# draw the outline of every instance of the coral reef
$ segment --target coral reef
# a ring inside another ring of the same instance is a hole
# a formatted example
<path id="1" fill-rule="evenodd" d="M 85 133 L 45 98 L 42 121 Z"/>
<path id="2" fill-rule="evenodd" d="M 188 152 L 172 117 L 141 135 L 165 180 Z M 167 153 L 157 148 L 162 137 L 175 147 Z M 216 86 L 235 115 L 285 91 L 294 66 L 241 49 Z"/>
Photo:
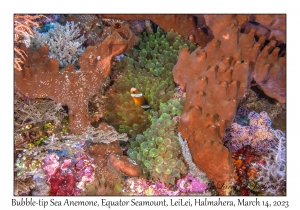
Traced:
<path id="1" fill-rule="evenodd" d="M 33 188 L 35 187 L 35 183 L 31 177 L 30 176 L 25 178 L 26 177 L 20 176 L 14 179 L 14 195 L 28 195 Z M 46 192 L 45 194 L 47 194 Z"/>
<path id="2" fill-rule="evenodd" d="M 207 186 L 206 184 L 196 179 L 190 175 L 187 175 L 185 178 L 179 179 L 177 184 L 173 186 L 174 185 L 167 185 L 158 181 L 154 182 L 153 181 L 140 178 L 130 178 L 125 181 L 124 186 L 124 194 L 127 195 L 132 195 L 149 196 L 151 195 L 156 196 L 165 195 L 169 196 L 192 195 L 209 195 L 209 193 L 205 191 Z"/>
<path id="3" fill-rule="evenodd" d="M 96 164 L 95 175 L 97 179 L 93 185 L 96 191 L 101 194 L 106 191 L 101 190 L 107 183 L 107 187 L 113 185 L 109 182 L 114 183 L 121 183 L 124 175 L 132 177 L 139 176 L 141 171 L 139 166 L 132 160 L 126 156 L 124 156 L 119 143 L 119 140 L 123 141 L 127 141 L 126 134 L 118 134 L 111 125 L 109 127 L 106 123 L 102 122 L 97 130 L 102 130 L 101 135 L 92 135 L 92 142 L 87 144 L 85 149 L 88 155 L 94 159 Z M 84 136 L 88 133 L 84 133 L 83 136 Z"/>
<path id="4" fill-rule="evenodd" d="M 85 40 L 84 36 L 80 34 L 80 29 L 78 25 L 73 22 L 67 22 L 64 26 L 58 23 L 55 23 L 53 28 L 51 28 L 48 32 L 40 33 L 36 32 L 30 42 L 30 48 L 34 49 L 38 49 L 46 44 L 49 45 L 49 57 L 58 60 L 60 69 L 65 68 L 68 64 L 73 64 L 77 70 L 78 68 L 78 59 L 85 50 L 86 49 L 82 46 Z"/>
<path id="5" fill-rule="evenodd" d="M 255 36 L 258 38 L 264 36 L 268 40 L 275 40 L 279 42 L 279 44 L 286 43 L 286 25 L 285 27 L 286 15 L 284 14 L 243 14 L 231 15 L 209 14 L 207 15 L 195 15 L 198 19 L 198 27 L 205 28 L 209 29 L 209 34 L 215 35 L 211 29 L 214 28 L 215 22 L 217 19 L 217 24 L 219 28 L 224 17 L 224 16 L 233 17 L 234 15 L 234 18 L 241 29 L 242 33 L 248 34 L 252 29 L 255 29 Z"/>
<path id="6" fill-rule="evenodd" d="M 87 186 L 94 184 L 104 176 L 107 181 L 114 183 L 112 187 L 114 188 L 116 183 L 121 183 L 124 178 L 124 174 L 128 176 L 139 176 L 140 169 L 138 165 L 124 157 L 118 141 L 127 141 L 125 134 L 118 134 L 113 128 L 105 123 L 102 123 L 98 129 L 92 128 L 81 135 L 75 135 L 57 136 L 53 135 L 46 139 L 43 145 L 35 146 L 31 146 L 28 144 L 23 145 L 22 150 L 16 157 L 15 171 L 16 175 L 15 183 L 17 186 L 16 195 L 28 195 L 32 190 L 32 194 L 37 195 L 81 195 L 86 194 Z M 26 178 L 26 183 L 21 181 L 21 177 Z M 109 158 L 112 155 L 114 159 Z M 33 179 L 33 183 L 29 182 Z"/>
<path id="7" fill-rule="evenodd" d="M 248 20 L 248 21 L 242 24 L 243 33 L 247 33 L 253 28 L 257 29 L 255 33 L 257 37 L 264 36 L 269 40 L 275 40 L 279 42 L 280 43 L 286 43 L 286 15 L 284 14 L 256 14 L 254 15 L 249 15 Z"/>
<path id="8" fill-rule="evenodd" d="M 178 61 L 173 70 L 174 80 L 182 89 L 187 91 L 187 97 L 186 102 L 179 126 L 179 130 L 183 138 L 187 140 L 195 163 L 201 169 L 212 179 L 216 182 L 231 182 L 232 173 L 233 169 L 231 161 L 230 154 L 223 145 L 221 140 L 224 135 L 225 129 L 230 125 L 234 118 L 237 105 L 245 91 L 249 88 L 253 71 L 258 85 L 262 80 L 265 85 L 261 86 L 267 95 L 269 94 L 268 89 L 263 87 L 271 87 L 273 82 L 281 76 L 281 83 L 276 83 L 281 87 L 285 88 L 284 72 L 285 66 L 282 62 L 285 58 L 278 58 L 279 48 L 274 48 L 276 44 L 272 41 L 260 51 L 261 46 L 264 41 L 264 37 L 260 38 L 257 43 L 254 38 L 254 34 L 255 30 L 251 30 L 249 34 L 241 34 L 237 25 L 234 15 L 221 15 L 214 18 L 209 25 L 215 38 L 204 49 L 198 48 L 191 55 L 184 49 L 180 52 Z M 275 86 L 273 84 L 272 96 L 283 103 L 286 97 L 282 95 L 284 89 L 275 89 L 279 92 L 274 91 Z M 257 73 L 264 79 L 258 79 Z M 219 165 L 220 170 L 214 166 Z M 275 63 L 271 65 L 267 63 Z"/>
<path id="9" fill-rule="evenodd" d="M 226 51 L 235 51 L 235 54 L 230 55 L 237 60 L 249 61 L 250 65 L 250 71 L 252 72 L 252 76 L 255 82 L 253 85 L 258 85 L 259 88 L 263 90 L 265 94 L 277 100 L 282 103 L 285 103 L 286 97 L 286 58 L 285 53 L 282 55 L 280 47 L 276 47 L 277 43 L 273 40 L 271 40 L 265 44 L 266 36 L 260 36 L 257 42 L 253 40 L 256 33 L 256 29 L 252 27 L 248 34 L 243 34 L 239 33 L 239 38 L 237 43 L 233 43 Z M 234 26 L 241 25 L 244 21 L 248 20 L 247 16 L 236 15 L 205 15 L 205 18 L 209 27 L 213 34 L 215 39 L 220 40 L 229 39 L 235 40 L 227 36 L 230 34 L 225 30 L 229 25 Z M 235 45 L 239 45 L 237 50 Z"/>
<path id="10" fill-rule="evenodd" d="M 42 15 L 29 15 L 15 14 L 14 17 L 14 68 L 19 71 L 21 71 L 25 60 L 26 60 L 27 54 L 19 47 L 20 43 L 23 43 L 29 45 L 28 42 L 30 43 L 30 39 L 34 34 L 35 33 L 34 28 L 38 28 L 41 24 L 37 21 L 42 18 L 46 17 Z"/>
<path id="11" fill-rule="evenodd" d="M 233 160 L 235 167 L 235 185 L 236 190 L 239 195 L 285 195 L 286 163 L 286 145 L 285 133 L 279 130 L 274 130 L 270 119 L 265 111 L 264 111 L 259 114 L 253 111 L 248 114 L 249 111 L 243 106 L 239 110 L 234 123 L 227 129 L 223 140 L 225 144 L 233 154 Z"/>
<path id="12" fill-rule="evenodd" d="M 14 110 L 14 177 L 15 195 L 157 195 L 286 195 L 286 140 L 285 131 L 286 73 L 285 15 L 229 14 L 193 14 L 169 15 L 145 14 L 141 15 L 85 14 L 75 15 L 64 14 L 60 15 L 15 15 Z"/>
<path id="13" fill-rule="evenodd" d="M 96 47 L 92 46 L 88 47 L 79 59 L 78 62 L 81 68 L 79 72 L 75 72 L 74 67 L 71 63 L 64 70 L 58 71 L 59 63 L 57 60 L 48 57 L 49 51 L 49 46 L 45 45 L 37 50 L 28 49 L 24 46 L 20 48 L 25 51 L 28 56 L 25 62 L 25 66 L 23 72 L 15 71 L 15 85 L 16 89 L 28 97 L 33 98 L 43 98 L 47 97 L 57 102 L 68 106 L 70 122 L 70 130 L 74 133 L 80 133 L 86 130 L 90 123 L 87 107 L 89 98 L 96 93 L 104 82 L 110 71 L 112 57 L 122 53 L 132 47 L 138 40 L 131 32 L 128 27 L 123 27 L 113 32 L 111 36 L 106 38 L 103 42 Z"/>
<path id="14" fill-rule="evenodd" d="M 201 15 L 111 15 L 99 15 L 97 16 L 122 19 L 127 20 L 150 19 L 158 24 L 163 29 L 166 31 L 173 29 L 178 33 L 184 37 L 189 37 L 189 39 L 194 41 L 202 47 L 204 47 L 214 38 L 220 41 L 224 33 L 225 28 L 232 24 L 238 25 L 242 30 L 244 34 L 253 34 L 248 36 L 248 40 L 244 40 L 244 46 L 240 46 L 242 51 L 240 60 L 247 60 L 256 64 L 254 71 L 254 79 L 261 89 L 269 96 L 285 104 L 285 74 L 286 70 L 285 57 L 278 57 L 280 48 L 275 46 L 277 41 L 277 45 L 285 42 L 285 15 Z M 264 48 L 263 52 L 257 59 L 257 51 L 255 48 L 259 48 L 261 44 L 263 44 L 265 39 L 272 40 L 268 47 Z M 252 42 L 247 42 L 254 36 L 261 38 L 258 43 L 250 53 L 249 48 L 253 47 Z M 205 34 L 202 28 L 205 28 L 209 30 L 209 35 Z M 196 18 L 197 26 L 194 20 Z M 258 22 L 262 24 L 253 24 Z"/>
<path id="15" fill-rule="evenodd" d="M 263 48 L 257 59 L 255 63 L 253 74 L 253 78 L 258 88 L 262 89 L 264 93 L 270 97 L 275 99 L 282 103 L 286 103 L 286 56 L 282 57 L 278 57 L 280 49 L 279 47 L 275 47 L 276 43 L 273 39 L 267 46 Z"/>
<path id="16" fill-rule="evenodd" d="M 95 176 L 98 180 L 91 184 L 88 194 L 90 195 L 93 194 L 100 195 L 107 194 L 110 192 L 114 192 L 114 188 L 116 183 L 122 183 L 124 175 L 133 177 L 135 176 L 139 176 L 140 172 L 140 167 L 133 161 L 127 157 L 123 156 L 121 148 L 118 141 L 116 141 L 109 144 L 99 143 L 93 143 L 88 145 L 86 149 L 87 153 L 95 160 L 96 167 L 95 172 Z"/>
<path id="17" fill-rule="evenodd" d="M 92 183 L 88 183 L 86 186 L 86 189 L 83 193 L 82 191 L 82 195 L 95 196 L 95 195 L 99 196 L 104 195 L 122 195 L 123 189 L 123 185 L 121 182 L 117 183 L 116 183 L 112 181 L 106 181 L 106 180 L 103 175 L 99 180 L 97 177 L 96 177 Z"/>
<path id="18" fill-rule="evenodd" d="M 118 141 L 127 141 L 128 139 L 127 135 L 125 134 L 120 134 L 111 126 L 110 126 L 104 122 L 101 122 L 98 128 L 95 128 L 91 127 L 86 131 L 83 133 L 82 134 L 86 139 L 90 139 L 92 142 L 93 143 L 103 143 L 108 144 L 114 141 L 120 140 Z"/>
<path id="19" fill-rule="evenodd" d="M 186 49 L 182 49 L 177 63 L 173 70 L 174 80 L 182 89 L 187 91 L 185 105 L 179 126 L 179 131 L 184 139 L 188 141 L 189 146 L 193 159 L 197 166 L 201 169 L 212 179 L 216 182 L 230 183 L 233 171 L 230 154 L 224 146 L 221 139 L 225 130 L 233 120 L 239 99 L 249 86 L 250 80 L 249 62 L 234 61 L 230 55 L 236 53 L 236 47 L 230 46 L 229 42 L 234 42 L 224 38 L 220 41 L 214 40 L 209 44 L 205 50 L 197 49 L 190 55 Z M 235 27 L 228 27 L 228 37 L 236 40 L 238 31 Z M 233 52 L 228 51 L 231 47 Z M 216 169 L 215 165 L 219 165 Z"/>
<path id="20" fill-rule="evenodd" d="M 251 110 L 259 113 L 263 111 L 266 111 L 272 122 L 272 126 L 274 129 L 278 129 L 284 131 L 282 132 L 286 132 L 286 105 L 287 104 L 278 102 L 278 101 L 268 97 L 260 90 L 254 87 L 250 89 L 243 95 L 239 104 L 239 107 L 245 106 L 248 110 Z"/>
<path id="21" fill-rule="evenodd" d="M 183 179 L 179 179 L 177 182 L 177 186 L 179 190 L 180 191 L 184 193 L 191 192 L 200 193 L 204 192 L 207 187 L 208 186 L 204 183 L 200 181 L 195 178 L 190 174 L 189 174 Z"/>
<path id="22" fill-rule="evenodd" d="M 250 112 L 247 119 L 242 121 L 249 121 L 245 126 L 241 126 L 237 123 L 233 123 L 227 130 L 225 135 L 223 139 L 226 147 L 232 152 L 234 152 L 244 147 L 249 146 L 254 149 L 258 152 L 264 154 L 270 152 L 271 148 L 278 144 L 279 139 L 277 137 L 276 132 L 283 132 L 275 129 L 275 131 L 271 128 L 272 123 L 269 117 L 267 117 L 267 112 L 264 111 L 259 114 L 255 112 Z M 245 115 L 239 115 L 236 119 L 237 122 L 239 122 L 241 117 L 245 117 Z M 240 110 L 244 108 L 242 107 Z"/>
<path id="23" fill-rule="evenodd" d="M 17 132 L 23 129 L 24 127 L 41 122 L 51 122 L 55 124 L 60 123 L 64 117 L 68 116 L 67 115 L 66 111 L 64 109 L 61 104 L 55 102 L 49 99 L 41 100 L 29 100 L 28 103 L 20 97 L 19 96 L 15 96 L 14 105 L 14 116 L 16 121 L 15 126 L 17 122 L 21 126 L 19 127 L 15 127 L 15 132 Z"/>
<path id="24" fill-rule="evenodd" d="M 196 178 L 206 183 L 207 182 L 208 182 L 207 178 L 204 172 L 199 169 L 195 164 L 193 161 L 192 156 L 188 147 L 188 145 L 186 141 L 182 139 L 182 138 L 179 132 L 178 137 L 179 143 L 181 144 L 182 154 L 188 166 L 189 173 Z"/>
<path id="25" fill-rule="evenodd" d="M 100 43 L 107 37 L 109 36 L 116 27 L 105 27 L 100 18 L 97 17 L 97 15 L 87 14 L 78 14 L 74 15 L 68 15 L 66 18 L 67 21 L 72 21 L 78 24 L 81 29 L 81 32 L 84 36 L 86 40 L 84 43 L 85 46 L 96 46 Z M 125 26 L 125 25 L 126 24 L 122 25 Z"/>
<path id="26" fill-rule="evenodd" d="M 208 42 L 212 40 L 212 37 L 206 34 L 201 28 L 197 28 L 197 25 L 196 25 L 192 15 L 180 14 L 162 14 L 164 15 L 156 14 L 149 14 L 135 15 L 129 14 L 131 15 L 123 14 L 114 15 L 110 14 L 102 14 L 97 16 L 104 18 L 112 18 L 126 20 L 146 20 L 148 19 L 154 22 L 161 28 L 165 31 L 169 31 L 172 29 L 176 32 L 178 33 L 185 38 L 189 38 L 191 42 L 195 42 L 201 46 L 204 47 Z"/>
<path id="27" fill-rule="evenodd" d="M 59 195 L 63 196 L 70 195 L 80 195 L 81 191 L 85 188 L 86 183 L 93 181 L 94 177 L 94 168 L 92 164 L 94 162 L 88 158 L 85 154 L 79 153 L 72 157 L 68 156 L 68 153 L 63 153 L 59 157 L 56 153 L 52 153 L 47 155 L 44 159 L 44 164 L 43 169 L 48 177 L 47 181 L 50 186 L 49 195 L 53 196 L 54 195 Z"/>

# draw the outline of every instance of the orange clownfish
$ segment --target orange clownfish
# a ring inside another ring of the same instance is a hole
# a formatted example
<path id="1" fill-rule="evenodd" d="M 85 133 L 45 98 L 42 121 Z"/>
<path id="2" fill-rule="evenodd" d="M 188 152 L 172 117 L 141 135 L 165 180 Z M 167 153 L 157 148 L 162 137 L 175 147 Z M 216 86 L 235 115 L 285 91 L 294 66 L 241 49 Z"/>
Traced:
<path id="1" fill-rule="evenodd" d="M 142 108 L 146 110 L 150 109 L 150 106 L 148 102 L 141 92 L 136 88 L 132 87 L 130 90 L 131 97 L 132 97 L 135 103 L 135 105 L 138 105 L 142 107 Z"/>

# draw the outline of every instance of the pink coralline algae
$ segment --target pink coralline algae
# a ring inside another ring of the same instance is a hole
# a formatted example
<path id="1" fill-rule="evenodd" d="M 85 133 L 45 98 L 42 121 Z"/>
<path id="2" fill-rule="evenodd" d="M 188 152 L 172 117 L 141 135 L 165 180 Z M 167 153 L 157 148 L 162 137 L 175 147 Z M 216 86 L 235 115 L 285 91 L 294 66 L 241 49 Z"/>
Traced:
<path id="1" fill-rule="evenodd" d="M 180 178 L 177 182 L 177 186 L 180 192 L 186 193 L 190 192 L 191 193 L 203 193 L 207 187 L 208 186 L 204 183 L 200 181 L 195 178 L 190 174 L 188 174 L 185 178 L 181 179 Z"/>
<path id="2" fill-rule="evenodd" d="M 44 164 L 43 169 L 46 174 L 48 178 L 48 182 L 47 182 L 50 186 L 50 190 L 49 195 L 53 196 L 56 195 L 64 196 L 71 195 L 80 195 L 85 188 L 86 183 L 94 181 L 94 168 L 92 165 L 93 162 L 89 159 L 87 155 L 83 154 L 76 154 L 75 158 L 63 157 L 65 156 L 60 157 L 55 153 L 51 153 L 46 156 L 44 160 Z"/>

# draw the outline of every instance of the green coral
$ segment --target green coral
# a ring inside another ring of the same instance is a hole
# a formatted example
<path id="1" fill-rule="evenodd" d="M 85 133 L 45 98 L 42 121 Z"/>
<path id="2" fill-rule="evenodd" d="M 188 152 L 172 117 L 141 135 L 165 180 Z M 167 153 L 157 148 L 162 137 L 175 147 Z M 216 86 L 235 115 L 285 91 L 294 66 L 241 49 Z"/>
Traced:
<path id="1" fill-rule="evenodd" d="M 158 111 L 160 104 L 166 102 L 173 97 L 175 86 L 172 75 L 172 70 L 177 60 L 180 50 L 185 47 L 189 47 L 192 51 L 196 46 L 181 38 L 182 37 L 173 31 L 166 33 L 160 29 L 155 33 L 144 33 L 139 35 L 140 39 L 139 44 L 129 51 L 126 57 L 118 64 L 117 69 L 122 69 L 123 73 L 115 82 L 112 88 L 108 91 L 107 98 L 106 115 L 105 120 L 117 129 L 120 133 L 128 133 L 132 139 L 136 137 L 137 134 L 141 134 L 150 124 L 149 118 L 152 118 L 152 111 Z M 144 95 L 151 107 L 151 111 L 146 112 L 140 107 L 135 105 L 133 100 L 129 92 L 132 87 L 139 89 Z"/>
<path id="2" fill-rule="evenodd" d="M 158 112 L 154 112 L 151 121 L 151 126 L 142 134 L 138 134 L 135 140 L 130 141 L 130 145 L 131 149 L 128 150 L 129 157 L 137 162 L 140 166 L 142 170 L 142 174 L 147 177 L 148 176 L 155 180 L 159 180 L 164 183 L 168 183 L 175 184 L 175 179 L 180 177 L 180 174 L 185 174 L 187 169 L 181 156 L 181 148 L 178 140 L 178 136 L 175 130 L 177 126 L 177 122 L 174 118 L 174 116 L 180 116 L 183 108 L 179 101 L 171 98 L 167 103 L 162 103 Z"/>

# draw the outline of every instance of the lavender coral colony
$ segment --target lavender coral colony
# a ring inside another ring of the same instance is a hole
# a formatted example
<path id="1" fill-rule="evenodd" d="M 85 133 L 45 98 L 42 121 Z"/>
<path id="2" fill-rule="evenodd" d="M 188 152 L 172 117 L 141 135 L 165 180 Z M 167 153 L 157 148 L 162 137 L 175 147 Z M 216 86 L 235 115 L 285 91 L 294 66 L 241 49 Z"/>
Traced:
<path id="1" fill-rule="evenodd" d="M 31 15 L 15 14 L 14 19 L 15 36 L 14 41 L 14 86 L 14 191 L 15 195 L 212 195 L 286 195 L 286 190 L 285 79 L 286 72 L 285 25 L 285 15 L 114 15 Z"/>

